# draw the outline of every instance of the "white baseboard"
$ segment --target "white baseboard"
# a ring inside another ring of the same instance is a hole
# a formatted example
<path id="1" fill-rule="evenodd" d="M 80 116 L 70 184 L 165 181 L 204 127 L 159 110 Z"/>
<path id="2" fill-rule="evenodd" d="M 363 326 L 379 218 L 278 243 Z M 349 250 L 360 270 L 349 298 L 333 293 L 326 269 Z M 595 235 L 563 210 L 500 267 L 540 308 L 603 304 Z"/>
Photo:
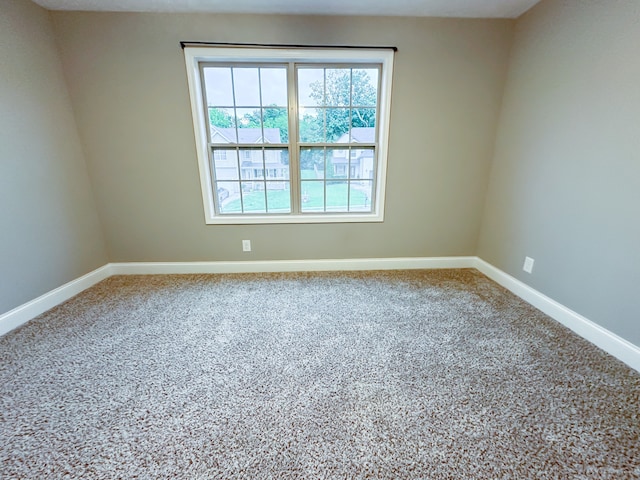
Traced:
<path id="1" fill-rule="evenodd" d="M 225 262 L 142 262 L 110 263 L 59 287 L 37 298 L 0 315 L 0 336 L 12 330 L 88 288 L 112 275 L 133 274 L 174 274 L 197 273 L 236 273 L 269 272 L 332 271 L 365 270 L 465 268 L 474 268 L 476 257 L 409 257 L 403 258 L 324 259 L 320 260 L 247 261 Z"/>
<path id="2" fill-rule="evenodd" d="M 0 315 L 0 335 L 3 335 L 50 309 L 74 296 L 106 278 L 112 275 L 110 265 L 105 265 L 42 295 L 5 313 Z"/>
<path id="3" fill-rule="evenodd" d="M 6 313 L 0 315 L 0 335 L 4 334 L 72 297 L 111 275 L 142 274 L 234 273 L 373 270 L 466 268 L 475 268 L 513 293 L 592 343 L 640 372 L 640 348 L 541 293 L 478 257 L 414 257 L 304 260 L 260 261 L 215 262 L 144 262 L 110 263 L 49 292 Z"/>
<path id="4" fill-rule="evenodd" d="M 253 261 L 213 262 L 185 262 L 111 263 L 112 274 L 175 274 L 198 273 L 246 273 L 279 272 L 328 271 L 414 269 L 472 268 L 474 269 L 477 257 L 402 257 L 396 258 L 329 259 L 311 260 Z"/>
<path id="5" fill-rule="evenodd" d="M 482 273 L 541 311 L 608 353 L 640 372 L 640 348 L 581 315 L 548 297 L 517 279 L 479 258 L 476 258 L 476 268 Z"/>

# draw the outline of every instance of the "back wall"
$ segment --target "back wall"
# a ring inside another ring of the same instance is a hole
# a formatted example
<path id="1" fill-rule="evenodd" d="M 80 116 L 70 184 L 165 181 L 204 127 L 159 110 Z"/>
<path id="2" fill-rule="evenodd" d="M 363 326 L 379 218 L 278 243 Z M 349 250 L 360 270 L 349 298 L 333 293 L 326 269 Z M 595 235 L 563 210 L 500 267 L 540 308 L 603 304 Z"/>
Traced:
<path id="1" fill-rule="evenodd" d="M 205 261 L 475 255 L 514 23 L 510 20 L 488 20 L 240 15 L 145 14 L 78 12 L 56 12 L 51 14 L 104 231 L 111 261 Z M 392 106 L 385 222 L 376 224 L 275 225 L 218 226 L 205 225 L 181 40 L 257 43 L 397 45 Z M 252 239 L 253 253 L 241 252 L 241 239 Z"/>

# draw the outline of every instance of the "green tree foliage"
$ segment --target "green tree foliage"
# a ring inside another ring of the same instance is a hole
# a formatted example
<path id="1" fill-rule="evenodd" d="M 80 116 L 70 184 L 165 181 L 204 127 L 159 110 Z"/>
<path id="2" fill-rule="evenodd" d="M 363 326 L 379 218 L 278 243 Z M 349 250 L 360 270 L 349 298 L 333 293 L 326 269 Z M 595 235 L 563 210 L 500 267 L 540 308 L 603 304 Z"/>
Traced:
<path id="1" fill-rule="evenodd" d="M 318 170 L 322 171 L 324 170 L 325 156 L 324 149 L 321 147 L 317 148 L 302 148 L 300 155 L 300 164 L 301 170 L 305 171 L 314 171 L 314 172 Z M 311 174 L 313 175 L 309 178 L 315 178 L 315 174 Z"/>
<path id="2" fill-rule="evenodd" d="M 287 144 L 289 139 L 288 132 L 288 117 L 286 108 L 279 108 L 272 106 L 264 108 L 264 128 L 278 128 L 280 131 L 280 141 Z M 222 128 L 230 128 L 234 126 L 233 117 L 223 109 L 209 107 L 209 117 L 211 125 Z M 238 128 L 261 128 L 261 115 L 260 110 L 254 110 L 252 113 L 244 115 L 239 121 Z"/>
<path id="3" fill-rule="evenodd" d="M 224 110 L 217 108 L 213 108 L 209 107 L 209 117 L 211 125 L 222 128 L 229 128 L 233 126 L 233 117 Z"/>
<path id="4" fill-rule="evenodd" d="M 324 112 L 324 116 L 306 114 L 302 120 L 301 130 L 303 125 L 306 138 L 313 142 L 335 142 L 343 135 L 348 132 L 350 123 L 354 127 L 375 127 L 377 95 L 377 87 L 373 84 L 367 71 L 362 69 L 327 69 L 325 82 L 317 81 L 311 84 L 311 97 L 320 105 L 337 108 L 317 109 L 316 114 Z M 323 133 L 326 121 L 326 139 Z M 349 110 L 349 104 L 353 107 Z"/>
<path id="5" fill-rule="evenodd" d="M 329 107 L 315 109 L 310 113 L 305 113 L 300 123 L 300 130 L 301 138 L 306 142 L 316 143 L 335 142 L 343 135 L 349 132 L 349 125 L 356 127 L 375 127 L 377 96 L 377 88 L 366 70 L 360 69 L 326 69 L 326 81 L 316 81 L 310 85 L 311 91 L 310 95 L 318 105 Z M 325 169 L 325 153 L 323 148 L 307 149 L 302 153 L 300 161 L 302 170 L 312 170 Z M 325 172 L 326 178 L 333 178 L 333 172 L 328 165 Z"/>
<path id="6" fill-rule="evenodd" d="M 289 130 L 287 109 L 283 108 L 276 108 L 268 107 L 264 109 L 263 120 L 265 128 L 278 128 L 280 132 L 281 143 L 288 143 L 289 139 L 289 135 L 288 134 Z"/>
<path id="7" fill-rule="evenodd" d="M 288 116 L 286 108 L 278 108 L 274 106 L 269 106 L 264 109 L 263 117 L 262 120 L 264 124 L 264 128 L 276 128 L 280 130 L 280 139 L 281 143 L 288 143 L 289 139 L 288 132 Z M 243 118 L 240 121 L 240 125 L 244 128 L 261 128 L 261 115 L 260 110 L 256 110 L 249 114 L 245 114 Z"/>

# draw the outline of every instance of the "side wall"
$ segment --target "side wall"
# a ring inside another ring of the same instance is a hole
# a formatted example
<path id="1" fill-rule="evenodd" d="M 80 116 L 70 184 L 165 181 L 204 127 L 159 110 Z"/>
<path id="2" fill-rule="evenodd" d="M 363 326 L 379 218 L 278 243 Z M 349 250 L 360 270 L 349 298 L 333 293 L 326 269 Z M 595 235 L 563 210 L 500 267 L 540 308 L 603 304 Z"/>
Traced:
<path id="1" fill-rule="evenodd" d="M 143 14 L 58 12 L 52 14 L 63 60 L 112 261 L 215 261 L 471 255 L 475 254 L 514 22 L 509 20 L 480 20 L 242 15 Z M 204 221 L 183 53 L 179 45 L 180 40 L 255 43 L 378 45 L 396 45 L 399 49 L 396 57 L 385 222 L 378 224 L 207 226 Z M 241 239 L 252 239 L 253 253 L 242 254 Z"/>
<path id="2" fill-rule="evenodd" d="M 108 262 L 106 249 L 89 180 L 48 12 L 27 0 L 0 0 L 0 231 L 0 315 Z"/>
<path id="3" fill-rule="evenodd" d="M 567 1 L 543 1 L 518 21 L 505 95 L 479 248 L 480 257 L 570 308 L 635 344 L 640 346 L 640 129 L 640 55 L 640 4 L 631 0 L 571 0 Z M 522 272 L 525 254 L 536 259 L 532 276 Z"/>

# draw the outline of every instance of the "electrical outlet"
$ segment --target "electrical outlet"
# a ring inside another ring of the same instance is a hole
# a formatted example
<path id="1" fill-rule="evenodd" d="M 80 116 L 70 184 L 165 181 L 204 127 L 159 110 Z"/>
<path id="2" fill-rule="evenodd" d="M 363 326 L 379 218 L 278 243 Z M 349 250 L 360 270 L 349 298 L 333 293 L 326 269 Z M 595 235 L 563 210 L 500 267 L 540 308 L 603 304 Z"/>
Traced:
<path id="1" fill-rule="evenodd" d="M 525 257 L 523 268 L 524 271 L 531 274 L 533 269 L 534 263 L 534 259 L 533 259 L 529 257 Z"/>
<path id="2" fill-rule="evenodd" d="M 242 246 L 243 252 L 251 252 L 251 241 L 249 240 L 242 240 Z"/>

